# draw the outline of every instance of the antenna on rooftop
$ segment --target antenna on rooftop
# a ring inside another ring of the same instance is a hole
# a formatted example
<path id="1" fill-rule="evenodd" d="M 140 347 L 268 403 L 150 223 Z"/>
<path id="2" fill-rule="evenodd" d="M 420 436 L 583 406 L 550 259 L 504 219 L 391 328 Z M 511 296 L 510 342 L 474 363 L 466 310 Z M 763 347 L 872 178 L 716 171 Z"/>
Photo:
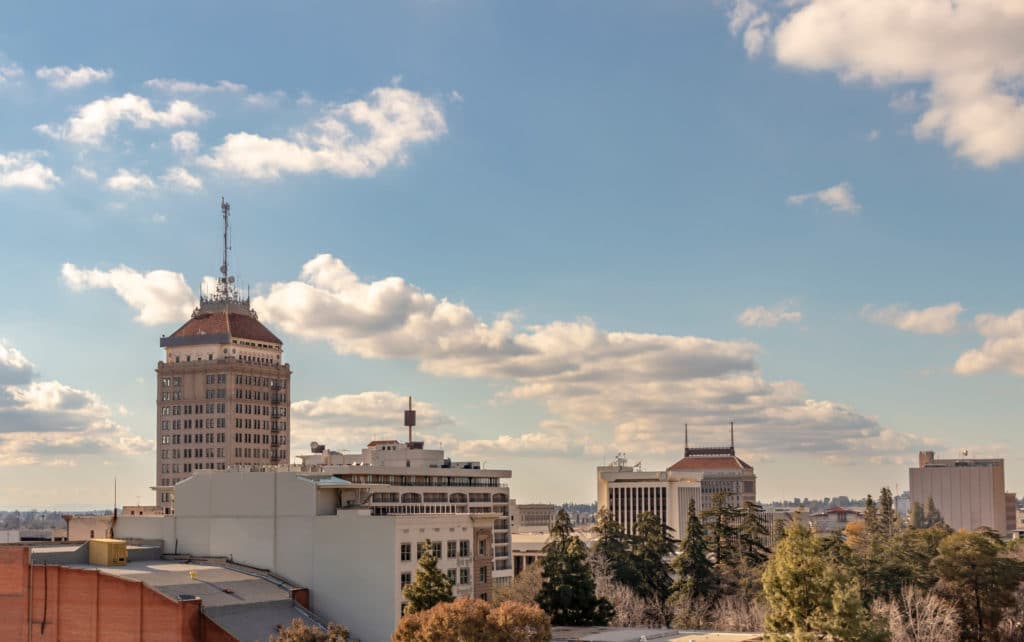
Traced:
<path id="1" fill-rule="evenodd" d="M 226 299 L 230 291 L 229 284 L 228 267 L 230 243 L 229 238 L 229 227 L 230 205 L 222 195 L 221 206 L 224 226 L 223 235 L 223 257 L 222 264 L 220 268 L 221 276 L 219 280 L 218 293 Z"/>
<path id="2" fill-rule="evenodd" d="M 734 422 L 730 420 L 730 446 L 733 450 L 734 451 L 735 450 L 734 433 Z"/>
<path id="3" fill-rule="evenodd" d="M 686 451 L 687 449 L 688 451 L 688 423 L 684 423 L 684 455 Z"/>
<path id="4" fill-rule="evenodd" d="M 408 429 L 408 442 L 412 443 L 412 430 L 416 423 L 416 412 L 413 408 L 412 403 L 412 396 L 408 396 L 408 410 L 406 410 L 404 414 L 405 420 L 405 424 Z"/>

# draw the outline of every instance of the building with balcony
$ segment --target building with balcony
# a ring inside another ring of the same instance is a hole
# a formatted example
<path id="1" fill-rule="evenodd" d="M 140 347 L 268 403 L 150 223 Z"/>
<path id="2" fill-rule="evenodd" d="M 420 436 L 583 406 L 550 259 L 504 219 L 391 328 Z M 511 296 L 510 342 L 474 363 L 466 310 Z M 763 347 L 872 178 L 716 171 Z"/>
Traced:
<path id="1" fill-rule="evenodd" d="M 505 481 L 512 476 L 509 470 L 482 469 L 479 462 L 458 462 L 446 457 L 443 450 L 425 449 L 422 441 L 374 440 L 358 454 L 347 454 L 331 451 L 316 443 L 310 454 L 297 455 L 301 461 L 301 470 L 328 474 L 351 483 L 373 485 L 364 506 L 373 516 L 424 515 L 467 515 L 496 514 L 493 526 L 493 581 L 497 586 L 511 581 L 512 569 L 509 515 L 509 489 Z"/>

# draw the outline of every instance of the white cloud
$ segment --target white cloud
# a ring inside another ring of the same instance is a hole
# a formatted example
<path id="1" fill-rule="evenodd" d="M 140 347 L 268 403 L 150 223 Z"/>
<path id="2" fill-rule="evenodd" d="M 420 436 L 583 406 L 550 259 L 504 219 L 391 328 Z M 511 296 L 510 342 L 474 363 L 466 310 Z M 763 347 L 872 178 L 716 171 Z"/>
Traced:
<path id="1" fill-rule="evenodd" d="M 761 8 L 758 4 L 751 0 L 737 0 L 729 14 L 730 21 L 729 25 L 730 31 L 735 37 L 741 33 L 744 47 L 749 57 L 755 57 L 762 52 L 771 34 L 771 20 L 769 14 Z"/>
<path id="2" fill-rule="evenodd" d="M 519 435 L 460 442 L 457 449 L 461 454 L 514 449 L 535 454 L 543 450 L 555 456 L 638 446 L 664 449 L 678 448 L 678 424 L 686 418 L 693 426 L 724 425 L 736 419 L 749 443 L 777 452 L 784 445 L 797 451 L 823 453 L 839 458 L 857 456 L 880 457 L 871 442 L 885 430 L 877 421 L 836 402 L 809 399 L 801 385 L 793 381 L 766 382 L 755 362 L 758 346 L 744 341 L 723 341 L 699 337 L 605 331 L 587 319 L 521 326 L 515 313 L 502 315 L 490 323 L 478 318 L 467 305 L 437 298 L 396 276 L 366 283 L 335 257 L 320 254 L 302 268 L 300 280 L 272 284 L 268 294 L 253 300 L 261 318 L 293 337 L 327 341 L 337 353 L 377 359 L 410 359 L 426 372 L 441 376 L 480 378 L 508 384 L 498 395 L 500 402 L 535 401 L 545 404 L 553 419 Z M 909 437 L 907 444 L 920 445 L 920 439 Z M 585 433 L 592 441 L 580 440 Z"/>
<path id="3" fill-rule="evenodd" d="M 916 91 L 913 89 L 894 94 L 889 103 L 890 108 L 903 112 L 911 112 L 920 110 L 924 106 Z"/>
<path id="4" fill-rule="evenodd" d="M 412 144 L 437 139 L 447 131 L 444 116 L 435 102 L 417 93 L 397 87 L 373 89 L 368 100 L 355 101 L 325 110 L 323 116 L 304 129 L 288 138 L 269 138 L 246 132 L 231 133 L 209 155 L 198 158 L 199 163 L 210 168 L 254 179 L 274 179 L 285 173 L 307 174 L 322 171 L 348 177 L 370 177 L 387 166 L 406 162 L 409 148 Z"/>
<path id="5" fill-rule="evenodd" d="M 163 175 L 161 179 L 164 184 L 168 186 L 190 191 L 202 189 L 203 185 L 202 180 L 189 172 L 183 167 L 172 167 Z"/>
<path id="6" fill-rule="evenodd" d="M 43 191 L 51 189 L 60 183 L 60 179 L 51 168 L 44 165 L 35 159 L 38 154 L 21 152 L 14 152 L 7 154 L 0 154 L 0 188 L 12 188 L 16 187 Z"/>
<path id="7" fill-rule="evenodd" d="M 75 292 L 91 289 L 111 289 L 138 313 L 135 320 L 145 325 L 155 325 L 184 322 L 197 304 L 196 297 L 181 274 L 164 270 L 158 270 L 142 273 L 123 265 L 109 270 L 83 270 L 70 263 L 64 263 L 61 272 L 64 283 Z"/>
<path id="8" fill-rule="evenodd" d="M 76 69 L 65 66 L 58 67 L 41 67 L 36 70 L 36 77 L 43 80 L 52 87 L 62 90 L 80 88 L 96 82 L 106 81 L 114 77 L 111 69 L 97 69 L 86 66 L 81 66 Z"/>
<path id="9" fill-rule="evenodd" d="M 198 133 L 192 131 L 184 130 L 173 133 L 170 138 L 171 145 L 174 151 L 188 155 L 193 155 L 199 150 L 200 139 Z"/>
<path id="10" fill-rule="evenodd" d="M 35 371 L 35 366 L 19 351 L 4 340 L 0 339 L 0 385 L 20 384 L 29 383 Z"/>
<path id="11" fill-rule="evenodd" d="M 737 321 L 742 325 L 749 327 L 775 327 L 782 323 L 796 323 L 801 321 L 802 313 L 798 310 L 792 310 L 788 304 L 780 304 L 770 308 L 763 306 L 759 306 L 747 308 L 738 316 Z"/>
<path id="12" fill-rule="evenodd" d="M 866 139 L 870 142 L 874 142 L 880 139 L 880 131 L 877 129 L 872 129 L 868 134 Z"/>
<path id="13" fill-rule="evenodd" d="M 119 168 L 116 174 L 105 181 L 106 187 L 112 190 L 126 192 L 145 191 L 155 189 L 156 185 L 154 181 L 148 175 L 141 173 L 136 173 L 123 168 Z"/>
<path id="14" fill-rule="evenodd" d="M 152 216 L 153 223 L 160 224 L 166 223 L 167 219 L 165 215 L 160 213 L 154 213 Z"/>
<path id="15" fill-rule="evenodd" d="M 810 200 L 815 200 L 827 206 L 834 211 L 849 213 L 856 213 L 862 207 L 856 202 L 850 183 L 843 182 L 838 184 L 815 192 L 787 196 L 787 202 L 794 205 L 800 205 Z"/>
<path id="16" fill-rule="evenodd" d="M 464 103 L 464 98 L 462 94 L 456 90 L 452 90 L 449 94 L 449 98 L 452 103 Z"/>
<path id="17" fill-rule="evenodd" d="M 111 409 L 94 393 L 76 388 L 57 381 L 34 381 L 34 366 L 18 351 L 0 341 L 0 456 L 7 465 L 45 465 L 59 461 L 69 456 L 143 453 L 152 449 L 152 443 L 111 420 Z"/>
<path id="18" fill-rule="evenodd" d="M 200 94 L 215 92 L 241 93 L 246 91 L 246 85 L 223 80 L 213 84 L 209 84 L 165 78 L 148 79 L 144 84 L 149 88 L 168 93 L 175 94 L 189 93 Z"/>
<path id="19" fill-rule="evenodd" d="M 293 402 L 291 410 L 293 443 L 300 448 L 313 441 L 328 445 L 331 449 L 357 451 L 373 439 L 405 439 L 406 430 L 403 424 L 403 412 L 407 407 L 407 397 L 388 391 L 369 391 L 356 394 L 347 394 Z M 454 424 L 454 420 L 440 412 L 434 405 L 417 399 L 414 406 L 417 412 L 417 425 L 414 429 L 414 438 L 421 439 L 425 436 L 438 437 L 438 428 Z"/>
<path id="20" fill-rule="evenodd" d="M 81 107 L 77 114 L 58 126 L 44 125 L 36 126 L 37 130 L 56 139 L 82 144 L 97 145 L 123 121 L 127 122 L 137 129 L 147 129 L 154 126 L 161 127 L 177 127 L 204 120 L 209 115 L 191 102 L 176 99 L 163 111 L 154 108 L 149 100 L 129 93 L 119 97 L 98 99 Z"/>
<path id="21" fill-rule="evenodd" d="M 897 2 L 866 2 L 862 0 L 807 0 L 775 4 L 780 15 L 775 33 L 765 36 L 772 41 L 775 58 L 784 65 L 811 70 L 834 72 L 845 82 L 866 81 L 877 87 L 927 86 L 921 93 L 924 110 L 913 127 L 917 139 L 939 138 L 957 154 L 985 168 L 1024 157 L 1024 112 L 1020 92 L 1024 77 L 1024 48 L 1020 44 L 1024 26 L 1024 7 L 1019 0 L 981 0 L 969 2 L 952 2 L 941 0 L 904 0 Z M 918 110 L 916 97 L 903 92 L 893 104 L 896 109 Z M 732 13 L 731 26 L 737 13 L 747 15 L 747 0 L 739 0 Z M 744 46 L 751 49 L 744 30 Z"/>
<path id="22" fill-rule="evenodd" d="M 74 171 L 80 176 L 91 181 L 95 181 L 99 178 L 95 170 L 81 166 L 75 166 Z"/>
<path id="23" fill-rule="evenodd" d="M 249 106 L 264 108 L 274 107 L 280 104 L 286 97 L 285 91 L 278 90 L 265 93 L 261 92 L 254 92 L 246 95 L 243 100 Z"/>
<path id="24" fill-rule="evenodd" d="M 971 375 L 994 370 L 1005 370 L 1017 375 L 1024 375 L 1024 309 L 1019 309 L 1006 316 L 991 314 L 980 314 L 975 317 L 975 328 L 985 340 L 980 348 L 969 350 L 961 355 L 955 365 L 955 372 L 962 375 Z"/>
<path id="25" fill-rule="evenodd" d="M 1 87 L 11 81 L 20 78 L 23 74 L 22 68 L 16 64 L 9 63 L 7 64 L 0 64 L 0 87 Z"/>
<path id="26" fill-rule="evenodd" d="M 910 309 L 900 305 L 893 305 L 882 307 L 867 305 L 861 311 L 862 317 L 874 323 L 890 326 L 905 331 L 921 334 L 948 334 L 956 330 L 958 326 L 958 316 L 964 309 L 959 302 L 953 302 L 944 305 L 934 306 L 918 310 Z"/>

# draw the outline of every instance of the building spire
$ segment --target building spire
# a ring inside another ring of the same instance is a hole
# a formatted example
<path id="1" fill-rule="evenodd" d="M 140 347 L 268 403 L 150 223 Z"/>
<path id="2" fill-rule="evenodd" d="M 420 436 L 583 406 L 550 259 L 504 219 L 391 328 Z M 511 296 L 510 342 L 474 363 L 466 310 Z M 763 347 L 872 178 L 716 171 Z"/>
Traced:
<path id="1" fill-rule="evenodd" d="M 221 204 L 221 209 L 223 217 L 223 255 L 222 264 L 220 268 L 221 276 L 218 283 L 218 294 L 225 299 L 229 298 L 231 288 L 230 288 L 228 271 L 230 243 L 229 240 L 229 227 L 230 205 L 222 195 Z"/>
<path id="2" fill-rule="evenodd" d="M 734 455 L 735 453 L 734 430 L 734 422 L 730 420 L 730 447 Z"/>

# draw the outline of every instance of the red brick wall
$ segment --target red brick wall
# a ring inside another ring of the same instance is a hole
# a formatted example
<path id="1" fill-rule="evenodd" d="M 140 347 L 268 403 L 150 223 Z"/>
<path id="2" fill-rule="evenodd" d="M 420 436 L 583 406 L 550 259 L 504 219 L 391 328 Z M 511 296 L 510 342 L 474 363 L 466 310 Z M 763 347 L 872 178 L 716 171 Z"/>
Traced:
<path id="1" fill-rule="evenodd" d="M 33 642 L 229 642 L 235 639 L 201 614 L 199 599 L 180 602 L 170 599 L 139 582 L 108 575 L 89 569 L 76 569 L 59 566 L 29 566 L 29 549 L 25 547 L 0 547 L 0 639 L 4 642 L 28 641 L 30 625 Z"/>

